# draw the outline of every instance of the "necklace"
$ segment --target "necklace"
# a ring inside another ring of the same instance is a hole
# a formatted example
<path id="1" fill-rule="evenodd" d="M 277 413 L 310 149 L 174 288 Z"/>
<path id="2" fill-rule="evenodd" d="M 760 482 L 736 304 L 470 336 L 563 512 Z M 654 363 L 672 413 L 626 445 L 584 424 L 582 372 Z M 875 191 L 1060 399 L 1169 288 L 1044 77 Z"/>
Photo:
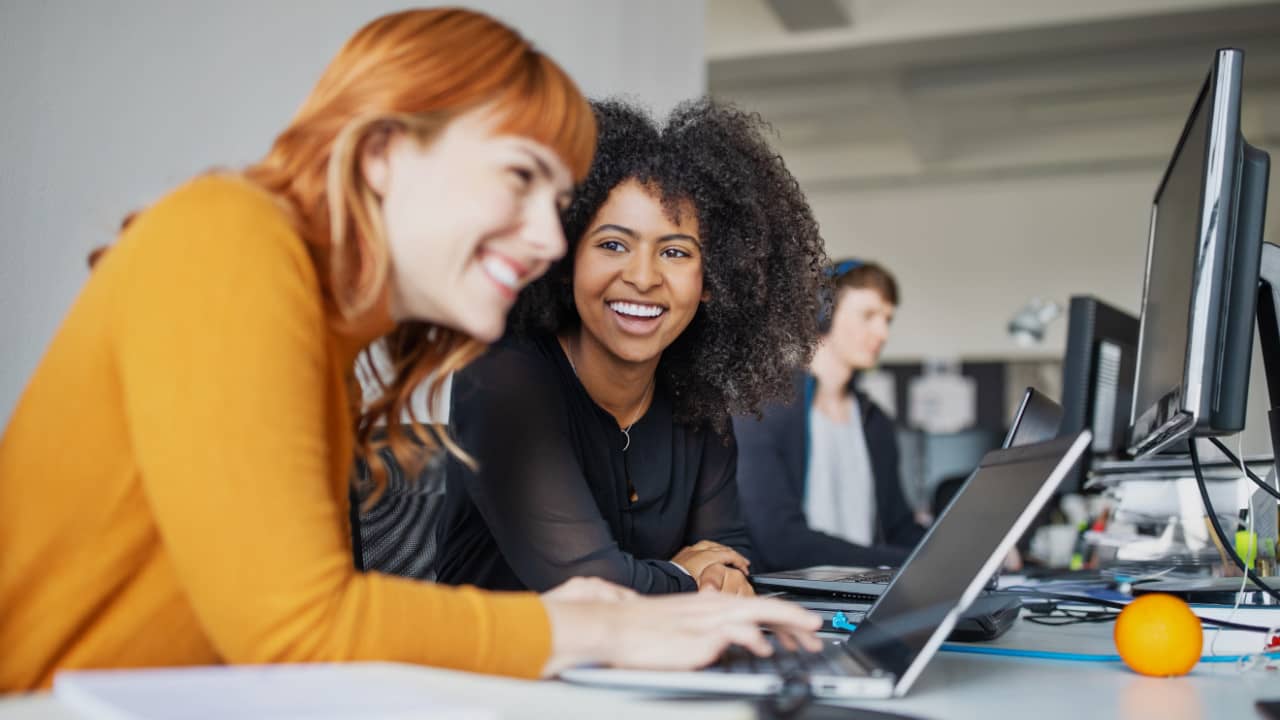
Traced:
<path id="1" fill-rule="evenodd" d="M 644 405 L 644 399 L 649 393 L 653 387 L 656 377 L 656 373 L 650 377 L 649 382 L 641 396 L 640 406 L 637 410 L 637 414 L 627 426 L 619 428 L 624 436 L 625 439 L 622 451 L 626 452 L 629 448 L 631 438 L 629 434 L 635 423 L 644 415 L 640 410 Z M 568 361 L 575 376 L 581 379 L 566 342 L 562 347 L 565 356 Z"/>

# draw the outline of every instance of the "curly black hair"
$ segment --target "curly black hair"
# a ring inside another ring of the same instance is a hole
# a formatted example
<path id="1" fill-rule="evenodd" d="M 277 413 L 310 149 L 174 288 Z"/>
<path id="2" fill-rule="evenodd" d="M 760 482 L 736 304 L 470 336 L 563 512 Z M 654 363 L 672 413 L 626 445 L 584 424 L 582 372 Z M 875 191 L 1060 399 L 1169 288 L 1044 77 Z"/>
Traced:
<path id="1" fill-rule="evenodd" d="M 522 294 L 510 316 L 510 329 L 519 335 L 537 331 L 559 333 L 581 323 L 572 294 L 573 259 L 576 245 L 614 188 L 631 179 L 656 190 L 674 220 L 684 200 L 695 209 L 704 251 L 704 288 L 710 296 L 681 335 L 664 352 L 656 371 L 672 393 L 676 421 L 697 425 L 708 423 L 718 432 L 726 432 L 731 415 L 759 414 L 764 404 L 791 396 L 793 370 L 809 361 L 818 334 L 819 298 L 828 261 L 815 219 L 797 183 L 765 138 L 773 130 L 757 115 L 708 98 L 679 104 L 661 129 L 644 110 L 618 100 L 592 102 L 599 129 L 597 151 L 588 175 L 561 216 L 569 248 L 567 255 Z"/>

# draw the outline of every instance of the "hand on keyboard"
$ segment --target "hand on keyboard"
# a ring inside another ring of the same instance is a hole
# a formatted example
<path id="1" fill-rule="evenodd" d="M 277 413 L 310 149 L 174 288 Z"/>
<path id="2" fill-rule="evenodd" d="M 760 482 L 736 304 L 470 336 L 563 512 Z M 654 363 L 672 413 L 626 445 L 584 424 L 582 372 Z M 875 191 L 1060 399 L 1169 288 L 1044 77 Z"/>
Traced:
<path id="1" fill-rule="evenodd" d="M 774 647 L 774 653 L 767 657 L 759 657 L 739 646 L 730 646 L 717 662 L 708 668 L 712 671 L 739 674 L 755 674 L 764 673 L 790 677 L 800 675 L 830 675 L 839 673 L 838 665 L 831 655 L 832 651 L 839 652 L 835 643 L 828 643 L 820 651 L 810 651 L 784 647 L 781 640 L 771 636 L 770 640 Z"/>
<path id="2" fill-rule="evenodd" d="M 817 651 L 823 645 L 814 633 L 821 627 L 821 618 L 795 604 L 767 598 L 741 598 L 710 591 L 696 593 L 628 599 L 609 603 L 561 601 L 554 597 L 543 600 L 552 624 L 552 658 L 544 672 L 551 676 L 563 668 L 593 662 L 612 666 L 640 669 L 682 670 L 703 667 L 717 659 L 729 645 L 737 645 L 761 656 L 773 654 L 775 646 L 765 637 L 762 627 L 772 630 L 783 644 Z"/>

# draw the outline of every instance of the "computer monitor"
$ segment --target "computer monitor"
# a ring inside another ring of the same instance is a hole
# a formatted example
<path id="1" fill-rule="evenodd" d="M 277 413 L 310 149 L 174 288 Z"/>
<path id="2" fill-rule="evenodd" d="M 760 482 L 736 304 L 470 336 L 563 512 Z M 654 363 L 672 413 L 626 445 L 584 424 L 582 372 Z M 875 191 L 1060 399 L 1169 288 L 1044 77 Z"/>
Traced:
<path id="1" fill-rule="evenodd" d="M 1152 207 L 1140 325 L 1129 450 L 1135 457 L 1149 455 L 1188 437 L 1230 434 L 1243 429 L 1252 349 L 1269 155 L 1247 144 L 1240 131 L 1243 52 L 1235 49 L 1218 50 L 1157 190 Z"/>
<path id="2" fill-rule="evenodd" d="M 1061 434 L 1073 434 L 1088 428 L 1094 433 L 1091 450 L 1059 487 L 1064 493 L 1081 490 L 1093 457 L 1116 458 L 1125 451 L 1128 435 L 1139 334 L 1139 318 L 1091 296 L 1081 295 L 1070 298 L 1066 349 L 1063 361 Z"/>

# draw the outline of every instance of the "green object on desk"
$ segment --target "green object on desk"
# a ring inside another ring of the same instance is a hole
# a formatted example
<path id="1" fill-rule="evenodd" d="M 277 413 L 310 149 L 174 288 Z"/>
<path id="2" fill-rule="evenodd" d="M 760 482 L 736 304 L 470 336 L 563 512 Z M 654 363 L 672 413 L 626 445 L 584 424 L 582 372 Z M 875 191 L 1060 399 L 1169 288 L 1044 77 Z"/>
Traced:
<path id="1" fill-rule="evenodd" d="M 1068 569 L 1073 571 L 1083 569 L 1084 565 L 1085 542 L 1084 538 L 1089 526 L 1088 521 L 1083 521 L 1077 524 L 1077 536 L 1071 557 L 1069 562 Z"/>
<path id="2" fill-rule="evenodd" d="M 1244 562 L 1246 566 L 1252 569 L 1255 565 L 1258 554 L 1258 540 L 1257 535 L 1246 530 L 1237 530 L 1235 537 L 1235 550 Z"/>

